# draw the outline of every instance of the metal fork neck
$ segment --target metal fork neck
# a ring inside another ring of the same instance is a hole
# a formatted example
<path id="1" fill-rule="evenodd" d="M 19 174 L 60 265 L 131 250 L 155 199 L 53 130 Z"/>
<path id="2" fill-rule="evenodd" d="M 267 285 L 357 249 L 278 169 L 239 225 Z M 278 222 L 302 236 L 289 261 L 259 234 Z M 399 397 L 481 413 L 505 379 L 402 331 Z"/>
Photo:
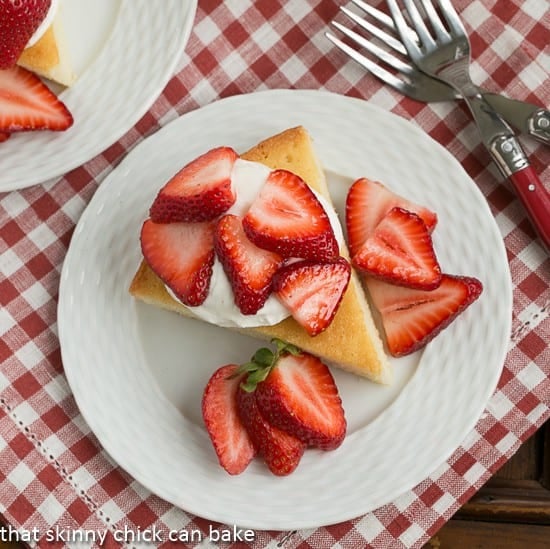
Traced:
<path id="1" fill-rule="evenodd" d="M 482 90 L 471 81 L 468 71 L 458 63 L 453 66 L 447 67 L 438 73 L 459 91 L 468 105 L 478 126 L 483 143 L 489 150 L 495 162 L 504 176 L 508 177 L 514 173 L 527 167 L 529 163 L 527 158 L 516 138 L 512 128 L 507 124 L 485 99 Z"/>
<path id="2" fill-rule="evenodd" d="M 464 56 L 458 60 L 454 59 L 448 59 L 448 63 L 440 67 L 437 71 L 436 76 L 440 78 L 445 82 L 451 85 L 460 92 L 463 97 L 473 97 L 481 93 L 480 88 L 472 82 L 469 72 L 469 65 L 470 61 L 468 56 Z"/>

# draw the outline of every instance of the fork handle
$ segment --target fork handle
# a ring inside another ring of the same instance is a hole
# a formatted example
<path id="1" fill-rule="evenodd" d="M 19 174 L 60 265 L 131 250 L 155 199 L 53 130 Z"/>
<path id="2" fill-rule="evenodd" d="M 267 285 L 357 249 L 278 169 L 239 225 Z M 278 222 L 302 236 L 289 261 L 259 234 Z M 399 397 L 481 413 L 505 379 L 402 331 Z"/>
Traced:
<path id="1" fill-rule="evenodd" d="M 550 253 L 550 194 L 545 188 L 538 175 L 530 164 L 519 142 L 513 133 L 503 133 L 490 141 L 488 149 L 495 162 L 505 177 L 509 179 L 518 197 L 527 211 L 529 217 L 547 252 Z"/>
<path id="2" fill-rule="evenodd" d="M 526 210 L 534 227 L 538 234 L 547 252 L 550 252 L 550 194 L 546 189 L 532 166 L 529 165 L 509 175 L 509 179 Z"/>

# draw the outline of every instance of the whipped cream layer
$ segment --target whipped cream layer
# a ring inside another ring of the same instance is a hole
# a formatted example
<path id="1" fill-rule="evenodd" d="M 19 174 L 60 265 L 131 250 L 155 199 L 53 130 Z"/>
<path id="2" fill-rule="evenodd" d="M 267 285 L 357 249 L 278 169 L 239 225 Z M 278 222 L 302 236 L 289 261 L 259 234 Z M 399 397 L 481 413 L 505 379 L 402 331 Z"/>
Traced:
<path id="1" fill-rule="evenodd" d="M 50 7 L 46 16 L 31 38 L 27 44 L 27 48 L 33 46 L 43 35 L 52 23 L 54 19 L 58 9 L 59 5 L 59 0 L 51 0 Z"/>
<path id="2" fill-rule="evenodd" d="M 224 327 L 243 328 L 274 325 L 291 315 L 288 310 L 278 299 L 275 294 L 271 294 L 262 308 L 254 315 L 243 315 L 235 304 L 233 293 L 230 282 L 219 260 L 215 258 L 208 296 L 201 306 L 187 307 L 196 317 L 213 324 Z M 236 159 L 231 176 L 233 189 L 236 196 L 236 201 L 226 213 L 244 217 L 264 184 L 272 170 L 261 164 L 241 159 Z M 343 233 L 336 213 L 328 201 L 323 197 L 312 190 L 327 213 L 337 241 L 341 247 L 343 240 Z M 181 303 L 171 290 L 166 287 L 171 296 Z"/>

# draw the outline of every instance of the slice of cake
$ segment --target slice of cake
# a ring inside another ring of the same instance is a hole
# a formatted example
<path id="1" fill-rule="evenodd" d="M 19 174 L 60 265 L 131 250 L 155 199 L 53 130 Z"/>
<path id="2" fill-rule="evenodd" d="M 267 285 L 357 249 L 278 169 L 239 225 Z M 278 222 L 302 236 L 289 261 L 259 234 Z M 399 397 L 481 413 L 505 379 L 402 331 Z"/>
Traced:
<path id="1" fill-rule="evenodd" d="M 31 46 L 26 48 L 19 58 L 17 64 L 35 73 L 40 76 L 64 86 L 69 86 L 74 83 L 76 77 L 73 71 L 67 46 L 65 41 L 60 13 L 58 9 L 53 21 L 48 27 L 42 36 Z"/>
<path id="2" fill-rule="evenodd" d="M 392 371 L 362 287 L 356 274 L 352 272 L 349 282 L 330 325 L 319 334 L 312 336 L 291 316 L 275 324 L 247 327 L 230 327 L 241 333 L 262 339 L 278 338 L 293 344 L 336 366 L 377 382 L 387 384 L 392 381 Z M 241 159 L 261 164 L 273 170 L 286 170 L 299 176 L 319 195 L 330 203 L 330 198 L 326 180 L 319 161 L 316 156 L 310 136 L 304 128 L 296 127 L 266 139 L 245 153 L 240 155 Z M 144 259 L 131 283 L 130 292 L 133 296 L 149 304 L 173 311 L 188 317 L 198 318 L 193 312 L 193 307 L 187 307 L 180 302 L 151 268 Z M 340 255 L 349 259 L 346 243 L 340 240 Z"/>

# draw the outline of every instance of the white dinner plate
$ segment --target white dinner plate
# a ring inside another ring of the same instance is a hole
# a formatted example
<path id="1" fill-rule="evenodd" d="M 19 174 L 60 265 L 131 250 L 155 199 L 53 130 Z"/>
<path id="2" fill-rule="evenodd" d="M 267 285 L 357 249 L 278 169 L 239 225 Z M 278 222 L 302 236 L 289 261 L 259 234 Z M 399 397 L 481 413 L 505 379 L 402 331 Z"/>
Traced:
<path id="1" fill-rule="evenodd" d="M 174 72 L 189 37 L 195 14 L 197 0 L 164 0 L 159 3 L 148 0 L 61 0 L 60 7 L 66 41 L 78 79 L 71 87 L 60 92 L 60 97 L 74 116 L 74 125 L 66 132 L 26 132 L 15 134 L 0 146 L 0 192 L 20 189 L 58 177 L 86 162 L 113 144 L 141 118 L 160 94 Z"/>
<path id="2" fill-rule="evenodd" d="M 509 337 L 511 320 L 511 283 L 503 242 L 485 199 L 457 161 L 430 137 L 404 119 L 358 100 L 324 92 L 276 90 L 228 98 L 183 116 L 137 146 L 100 187 L 78 223 L 63 267 L 59 305 L 59 330 L 64 367 L 79 408 L 104 447 L 121 466 L 157 495 L 192 513 L 216 521 L 253 528 L 280 530 L 321 526 L 353 518 L 389 502 L 424 479 L 454 451 L 479 418 L 500 376 Z M 169 176 L 191 159 L 213 146 L 230 145 L 242 152 L 263 138 L 297 124 L 308 128 L 328 176 L 332 194 L 341 215 L 343 197 L 352 181 L 361 175 L 381 180 L 393 190 L 436 211 L 440 220 L 432 237 L 444 272 L 476 276 L 485 284 L 479 300 L 421 352 L 395 361 L 396 381 L 390 388 L 333 369 L 350 427 L 343 445 L 333 453 L 307 450 L 296 472 L 284 478 L 272 476 L 258 459 L 242 475 L 231 477 L 220 468 L 201 420 L 200 398 L 212 370 L 225 363 L 247 361 L 260 342 L 136 302 L 127 291 L 140 260 L 139 231 L 154 196 Z"/>

